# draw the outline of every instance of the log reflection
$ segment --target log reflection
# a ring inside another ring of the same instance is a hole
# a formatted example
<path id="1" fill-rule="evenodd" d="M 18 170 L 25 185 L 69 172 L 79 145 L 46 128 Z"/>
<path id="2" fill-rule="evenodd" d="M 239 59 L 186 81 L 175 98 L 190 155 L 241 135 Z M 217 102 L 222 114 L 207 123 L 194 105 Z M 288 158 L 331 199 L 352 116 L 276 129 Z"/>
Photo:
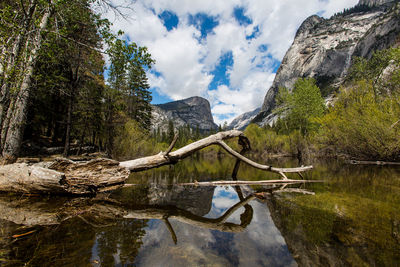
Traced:
<path id="1" fill-rule="evenodd" d="M 59 224 L 66 220 L 76 217 L 83 218 L 88 222 L 94 218 L 98 221 L 108 221 L 107 226 L 110 220 L 127 219 L 157 219 L 162 220 L 167 218 L 172 219 L 189 224 L 205 228 L 231 232 L 239 232 L 244 230 L 245 226 L 251 222 L 252 216 L 248 216 L 242 219 L 240 224 L 227 223 L 228 218 L 237 210 L 256 198 L 253 194 L 247 197 L 227 210 L 222 216 L 214 219 L 196 215 L 191 212 L 172 206 L 143 205 L 130 207 L 112 199 L 86 199 L 82 198 L 71 200 L 58 200 L 52 203 L 41 201 L 35 201 L 31 198 L 18 200 L 0 197 L 0 219 L 27 226 L 43 225 L 52 225 Z M 102 224 L 96 224 L 98 228 Z"/>

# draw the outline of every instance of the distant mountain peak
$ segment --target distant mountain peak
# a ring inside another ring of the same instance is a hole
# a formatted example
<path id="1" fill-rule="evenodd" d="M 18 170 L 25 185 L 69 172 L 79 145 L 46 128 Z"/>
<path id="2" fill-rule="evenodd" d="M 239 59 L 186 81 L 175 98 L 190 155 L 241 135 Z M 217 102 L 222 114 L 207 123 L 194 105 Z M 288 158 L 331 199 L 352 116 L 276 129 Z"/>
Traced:
<path id="1" fill-rule="evenodd" d="M 152 128 L 155 129 L 159 128 L 163 131 L 166 131 L 168 127 L 168 121 L 173 121 L 175 127 L 179 127 L 187 125 L 194 129 L 198 128 L 201 131 L 205 131 L 214 130 L 219 127 L 214 123 L 212 115 L 211 110 L 210 104 L 208 100 L 198 96 L 194 96 L 189 98 L 157 105 L 153 106 L 152 119 Z"/>

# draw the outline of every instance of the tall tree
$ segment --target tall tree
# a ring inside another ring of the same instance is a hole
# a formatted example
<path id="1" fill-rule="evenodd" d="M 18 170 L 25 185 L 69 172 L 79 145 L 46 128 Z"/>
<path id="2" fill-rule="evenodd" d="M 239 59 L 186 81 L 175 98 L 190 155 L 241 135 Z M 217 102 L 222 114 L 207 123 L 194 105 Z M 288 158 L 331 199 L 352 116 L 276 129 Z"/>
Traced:
<path id="1" fill-rule="evenodd" d="M 5 43 L 5 50 L 12 51 L 9 55 L 3 58 L 2 68 L 4 73 L 0 74 L 3 78 L 4 82 L 1 89 L 1 96 L 5 98 L 1 103 L 2 130 L 1 139 L 2 155 L 6 162 L 15 160 L 19 152 L 23 136 L 23 132 L 25 128 L 28 103 L 31 92 L 31 80 L 39 51 L 42 45 L 42 38 L 56 7 L 55 0 L 43 1 L 34 0 L 32 1 L 20 1 L 20 6 L 12 6 L 19 10 L 13 10 L 21 13 L 20 17 L 16 19 L 22 22 L 22 27 L 17 27 L 16 31 L 3 38 L 2 43 Z M 10 10 L 10 6 L 6 5 L 4 9 Z M 12 97 L 6 97 L 12 93 Z M 28 8 L 24 5 L 27 4 Z"/>
<path id="2" fill-rule="evenodd" d="M 285 88 L 280 88 L 278 98 L 278 102 L 281 106 L 276 111 L 281 114 L 284 118 L 279 122 L 285 126 L 280 128 L 285 132 L 290 132 L 294 130 L 299 130 L 304 135 L 313 129 L 316 125 L 312 120 L 312 118 L 322 116 L 325 109 L 324 100 L 321 95 L 320 89 L 316 85 L 314 79 L 309 79 L 301 78 L 296 81 L 292 92 L 290 92 Z"/>
<path id="3" fill-rule="evenodd" d="M 125 122 L 121 116 L 121 111 L 127 111 L 126 114 L 140 123 L 143 128 L 149 128 L 151 109 L 150 103 L 151 99 L 145 69 L 149 69 L 154 62 L 148 52 L 146 47 L 139 47 L 133 42 L 129 44 L 126 40 L 116 39 L 109 43 L 108 53 L 110 58 L 110 62 L 107 93 L 105 110 L 106 124 L 106 149 L 108 154 L 111 155 L 115 132 L 115 127 Z"/>
<path id="4" fill-rule="evenodd" d="M 135 64 L 130 64 L 128 71 L 128 90 L 127 109 L 129 117 L 137 121 L 141 127 L 149 131 L 151 124 L 151 114 L 152 108 L 150 104 L 152 98 L 151 93 L 149 90 L 150 86 L 149 86 L 147 77 L 143 66 L 135 62 Z"/>

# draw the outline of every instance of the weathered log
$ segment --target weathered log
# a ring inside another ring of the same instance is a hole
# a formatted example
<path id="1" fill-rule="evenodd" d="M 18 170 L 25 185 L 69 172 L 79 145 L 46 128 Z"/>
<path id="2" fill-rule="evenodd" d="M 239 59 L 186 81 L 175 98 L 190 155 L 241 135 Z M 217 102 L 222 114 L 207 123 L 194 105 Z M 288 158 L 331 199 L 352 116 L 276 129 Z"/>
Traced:
<path id="1" fill-rule="evenodd" d="M 320 180 L 298 180 L 286 179 L 283 179 L 279 180 L 272 180 L 250 181 L 219 181 L 203 182 L 185 183 L 181 183 L 177 185 L 186 186 L 224 186 L 228 185 L 232 186 L 237 185 L 267 185 L 284 184 L 286 185 L 304 183 L 313 183 L 324 182 Z"/>
<path id="2" fill-rule="evenodd" d="M 238 137 L 240 146 L 249 146 L 249 142 L 242 132 L 235 130 L 215 134 L 174 151 L 172 150 L 177 138 L 176 136 L 173 142 L 166 152 L 161 152 L 156 155 L 146 157 L 128 161 L 120 162 L 109 159 L 96 159 L 86 162 L 77 163 L 67 159 L 58 159 L 44 168 L 41 164 L 31 165 L 24 163 L 17 163 L 9 165 L 0 166 L 0 191 L 6 191 L 28 193 L 73 194 L 79 195 L 86 194 L 94 194 L 98 192 L 107 191 L 122 187 L 129 176 L 130 172 L 135 172 L 170 164 L 174 164 L 181 160 L 206 147 L 213 145 L 218 145 L 225 149 L 231 155 L 251 166 L 266 171 L 279 173 L 285 182 L 292 182 L 286 177 L 285 173 L 299 173 L 305 171 L 312 170 L 312 166 L 293 168 L 278 168 L 257 163 L 245 157 L 228 146 L 223 140 Z"/>
<path id="3" fill-rule="evenodd" d="M 185 158 L 197 151 L 212 145 L 218 145 L 225 149 L 230 154 L 238 159 L 255 168 L 271 172 L 279 173 L 283 179 L 287 179 L 285 173 L 297 173 L 310 170 L 314 167 L 312 166 L 294 168 L 278 168 L 257 163 L 243 156 L 228 146 L 223 140 L 224 140 L 236 137 L 245 137 L 241 131 L 231 130 L 232 131 L 221 132 L 195 142 L 170 153 L 165 153 L 161 152 L 156 155 L 123 162 L 119 164 L 133 172 L 140 171 L 157 167 L 170 164 L 175 164 L 180 160 Z"/>
<path id="4" fill-rule="evenodd" d="M 25 163 L 17 163 L 6 165 L 0 167 L 0 191 L 31 193 L 71 194 L 75 194 L 79 195 L 90 194 L 115 189 L 122 186 L 129 175 L 129 171 L 124 168 L 119 166 L 119 162 L 108 159 L 96 159 L 88 162 L 78 163 L 65 159 L 57 159 L 46 168 L 35 165 L 29 165 Z"/>
<path id="5" fill-rule="evenodd" d="M 0 191 L 18 192 L 27 193 L 34 193 L 51 192 L 55 194 L 59 194 L 64 192 L 64 189 L 61 183 L 65 178 L 65 174 L 51 169 L 34 166 L 30 166 L 25 163 L 16 163 L 13 164 L 1 166 L 0 171 Z"/>
<path id="6" fill-rule="evenodd" d="M 359 165 L 400 165 L 400 162 L 394 162 L 378 161 L 363 161 L 355 160 L 352 160 L 348 161 L 350 164 Z"/>

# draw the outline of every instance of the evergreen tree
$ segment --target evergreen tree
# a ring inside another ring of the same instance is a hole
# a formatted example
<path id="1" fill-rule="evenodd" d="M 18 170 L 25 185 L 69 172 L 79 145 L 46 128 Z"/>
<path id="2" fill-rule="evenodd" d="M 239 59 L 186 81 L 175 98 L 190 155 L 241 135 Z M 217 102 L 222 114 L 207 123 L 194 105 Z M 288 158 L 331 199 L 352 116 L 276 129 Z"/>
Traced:
<path id="1" fill-rule="evenodd" d="M 167 141 L 168 142 L 172 142 L 173 139 L 175 134 L 175 128 L 172 120 L 169 120 L 168 125 Z"/>
<path id="2" fill-rule="evenodd" d="M 145 71 L 141 65 L 131 63 L 129 67 L 128 80 L 129 95 L 127 106 L 128 104 L 128 115 L 133 119 L 137 121 L 144 129 L 149 130 L 151 125 L 151 116 L 152 108 L 150 104 L 152 98 L 151 93 L 149 90 L 150 86 Z"/>

